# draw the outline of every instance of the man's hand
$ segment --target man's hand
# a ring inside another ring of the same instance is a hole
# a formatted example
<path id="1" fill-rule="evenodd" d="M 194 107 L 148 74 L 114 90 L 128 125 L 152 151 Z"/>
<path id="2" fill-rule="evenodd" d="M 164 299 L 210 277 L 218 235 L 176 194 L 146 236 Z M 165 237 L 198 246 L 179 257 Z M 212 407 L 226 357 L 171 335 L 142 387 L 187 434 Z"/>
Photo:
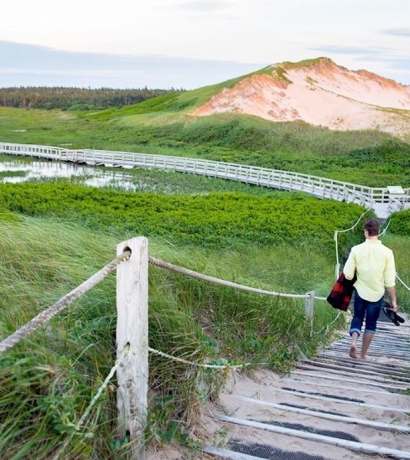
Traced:
<path id="1" fill-rule="evenodd" d="M 391 301 L 391 307 L 392 307 L 391 309 L 395 312 L 397 312 L 398 308 L 397 301 L 395 300 L 393 301 Z"/>

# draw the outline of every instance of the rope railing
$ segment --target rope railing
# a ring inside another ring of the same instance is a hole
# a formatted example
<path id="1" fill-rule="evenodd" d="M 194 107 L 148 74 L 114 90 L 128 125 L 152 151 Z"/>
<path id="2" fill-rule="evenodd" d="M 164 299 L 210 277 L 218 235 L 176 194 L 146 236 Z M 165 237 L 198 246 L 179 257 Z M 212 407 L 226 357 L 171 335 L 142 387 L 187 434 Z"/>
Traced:
<path id="1" fill-rule="evenodd" d="M 126 250 L 123 254 L 117 257 L 111 262 L 104 267 L 79 286 L 67 294 L 52 306 L 42 312 L 1 342 L 0 343 L 0 356 L 6 351 L 50 320 L 50 319 L 63 310 L 73 302 L 101 281 L 121 263 L 129 258 L 132 252 Z"/>
<path id="2" fill-rule="evenodd" d="M 210 369 L 217 369 L 221 370 L 228 369 L 241 369 L 252 365 L 252 363 L 246 363 L 237 365 L 233 365 L 229 364 L 223 365 L 209 364 L 189 361 L 182 358 L 173 356 L 155 349 L 148 347 L 148 350 L 152 353 L 168 359 L 174 361 L 182 363 L 187 365 Z M 259 365 L 266 365 L 263 363 Z"/>
<path id="3" fill-rule="evenodd" d="M 396 272 L 396 277 L 401 284 L 409 291 L 410 291 L 410 287 L 401 279 L 397 273 Z"/>
<path id="4" fill-rule="evenodd" d="M 291 294 L 281 293 L 273 291 L 264 290 L 247 286 L 242 285 L 232 282 L 223 280 L 196 272 L 152 257 L 149 257 L 149 263 L 172 271 L 178 272 L 187 276 L 227 287 L 254 293 L 275 296 L 279 297 L 294 298 L 305 299 L 310 296 L 307 294 Z M 321 300 L 324 298 L 317 298 Z"/>
<path id="5" fill-rule="evenodd" d="M 104 267 L 83 283 L 63 297 L 52 306 L 42 312 L 1 342 L 0 343 L 0 355 L 9 349 L 43 325 L 102 280 L 118 266 L 122 262 L 128 259 L 131 255 L 131 251 L 125 251 L 122 255 L 118 257 Z M 309 298 L 309 294 L 292 294 L 282 293 L 255 288 L 224 280 L 187 269 L 183 267 L 172 264 L 153 257 L 148 258 L 150 264 L 183 274 L 187 276 L 219 285 L 249 292 L 266 295 L 288 298 L 303 299 Z M 177 358 L 154 349 L 149 349 L 154 353 L 191 365 L 194 364 L 181 358 Z M 217 368 L 232 367 L 231 365 L 227 366 L 201 364 L 202 367 Z M 315 300 L 326 300 L 326 297 L 314 296 Z M 239 365 L 236 367 L 241 367 L 244 365 Z M 251 365 L 249 362 L 246 366 Z"/>

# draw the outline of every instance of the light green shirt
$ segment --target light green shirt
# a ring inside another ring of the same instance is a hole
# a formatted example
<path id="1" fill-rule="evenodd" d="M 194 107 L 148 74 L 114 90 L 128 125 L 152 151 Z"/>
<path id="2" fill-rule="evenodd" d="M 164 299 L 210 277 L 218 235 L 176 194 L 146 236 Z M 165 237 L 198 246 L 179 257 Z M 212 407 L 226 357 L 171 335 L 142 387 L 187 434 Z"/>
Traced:
<path id="1" fill-rule="evenodd" d="M 367 239 L 364 243 L 357 245 L 352 248 L 343 270 L 347 279 L 352 279 L 356 271 L 357 279 L 354 286 L 362 299 L 373 302 L 377 301 L 384 295 L 386 287 L 391 287 L 395 286 L 395 282 L 396 274 L 394 256 L 392 250 L 383 245 L 380 240 L 371 240 Z"/>

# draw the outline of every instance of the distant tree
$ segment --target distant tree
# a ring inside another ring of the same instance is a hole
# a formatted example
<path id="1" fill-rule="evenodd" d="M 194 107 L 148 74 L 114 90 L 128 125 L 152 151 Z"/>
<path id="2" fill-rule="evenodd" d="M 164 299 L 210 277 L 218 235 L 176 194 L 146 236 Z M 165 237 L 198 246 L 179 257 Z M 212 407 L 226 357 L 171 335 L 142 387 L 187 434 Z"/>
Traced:
<path id="1" fill-rule="evenodd" d="M 134 89 L 121 89 L 101 88 L 97 89 L 69 87 L 8 87 L 6 88 L 0 88 L 0 106 L 29 109 L 33 108 L 42 109 L 81 110 L 99 110 L 112 107 L 122 107 L 136 104 L 155 97 L 185 91 L 182 89 L 148 89 L 147 87 Z"/>

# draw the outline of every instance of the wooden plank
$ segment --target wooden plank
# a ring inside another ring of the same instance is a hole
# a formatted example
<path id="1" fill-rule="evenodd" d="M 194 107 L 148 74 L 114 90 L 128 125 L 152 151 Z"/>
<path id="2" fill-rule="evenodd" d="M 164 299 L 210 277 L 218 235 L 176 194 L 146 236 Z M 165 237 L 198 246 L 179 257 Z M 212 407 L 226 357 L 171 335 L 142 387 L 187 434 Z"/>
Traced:
<path id="1" fill-rule="evenodd" d="M 295 390 L 288 390 L 280 388 L 275 387 L 274 390 L 275 391 L 289 394 L 303 398 L 312 399 L 328 402 L 331 401 L 335 403 L 342 404 L 352 404 L 357 406 L 375 409 L 379 409 L 384 411 L 388 410 L 394 412 L 404 413 L 408 413 L 410 409 L 408 408 L 401 408 L 388 406 L 378 405 L 371 404 L 348 400 L 348 399 L 333 398 L 330 394 L 328 397 L 324 396 L 306 393 Z"/>
<path id="2" fill-rule="evenodd" d="M 216 418 L 222 421 L 259 429 L 300 438 L 313 441 L 320 442 L 331 445 L 369 454 L 373 454 L 386 455 L 401 460 L 410 459 L 410 452 L 404 451 L 368 444 L 334 438 L 307 432 L 300 431 L 248 420 L 221 415 L 216 415 Z"/>
<path id="3" fill-rule="evenodd" d="M 244 396 L 237 396 L 237 398 L 246 401 L 251 402 L 254 404 L 269 406 L 279 410 L 282 412 L 291 412 L 298 413 L 318 418 L 335 421 L 339 421 L 343 423 L 366 426 L 388 431 L 394 431 L 406 433 L 406 432 L 410 432 L 410 426 L 405 426 L 376 422 L 365 419 L 360 419 L 348 416 L 344 416 L 306 409 L 298 408 L 287 405 L 283 405 Z"/>
<path id="4" fill-rule="evenodd" d="M 218 448 L 211 446 L 204 446 L 202 449 L 203 452 L 211 455 L 215 455 L 216 457 L 221 458 L 232 460 L 266 460 L 266 458 L 263 458 L 236 452 L 230 450 Z"/>

